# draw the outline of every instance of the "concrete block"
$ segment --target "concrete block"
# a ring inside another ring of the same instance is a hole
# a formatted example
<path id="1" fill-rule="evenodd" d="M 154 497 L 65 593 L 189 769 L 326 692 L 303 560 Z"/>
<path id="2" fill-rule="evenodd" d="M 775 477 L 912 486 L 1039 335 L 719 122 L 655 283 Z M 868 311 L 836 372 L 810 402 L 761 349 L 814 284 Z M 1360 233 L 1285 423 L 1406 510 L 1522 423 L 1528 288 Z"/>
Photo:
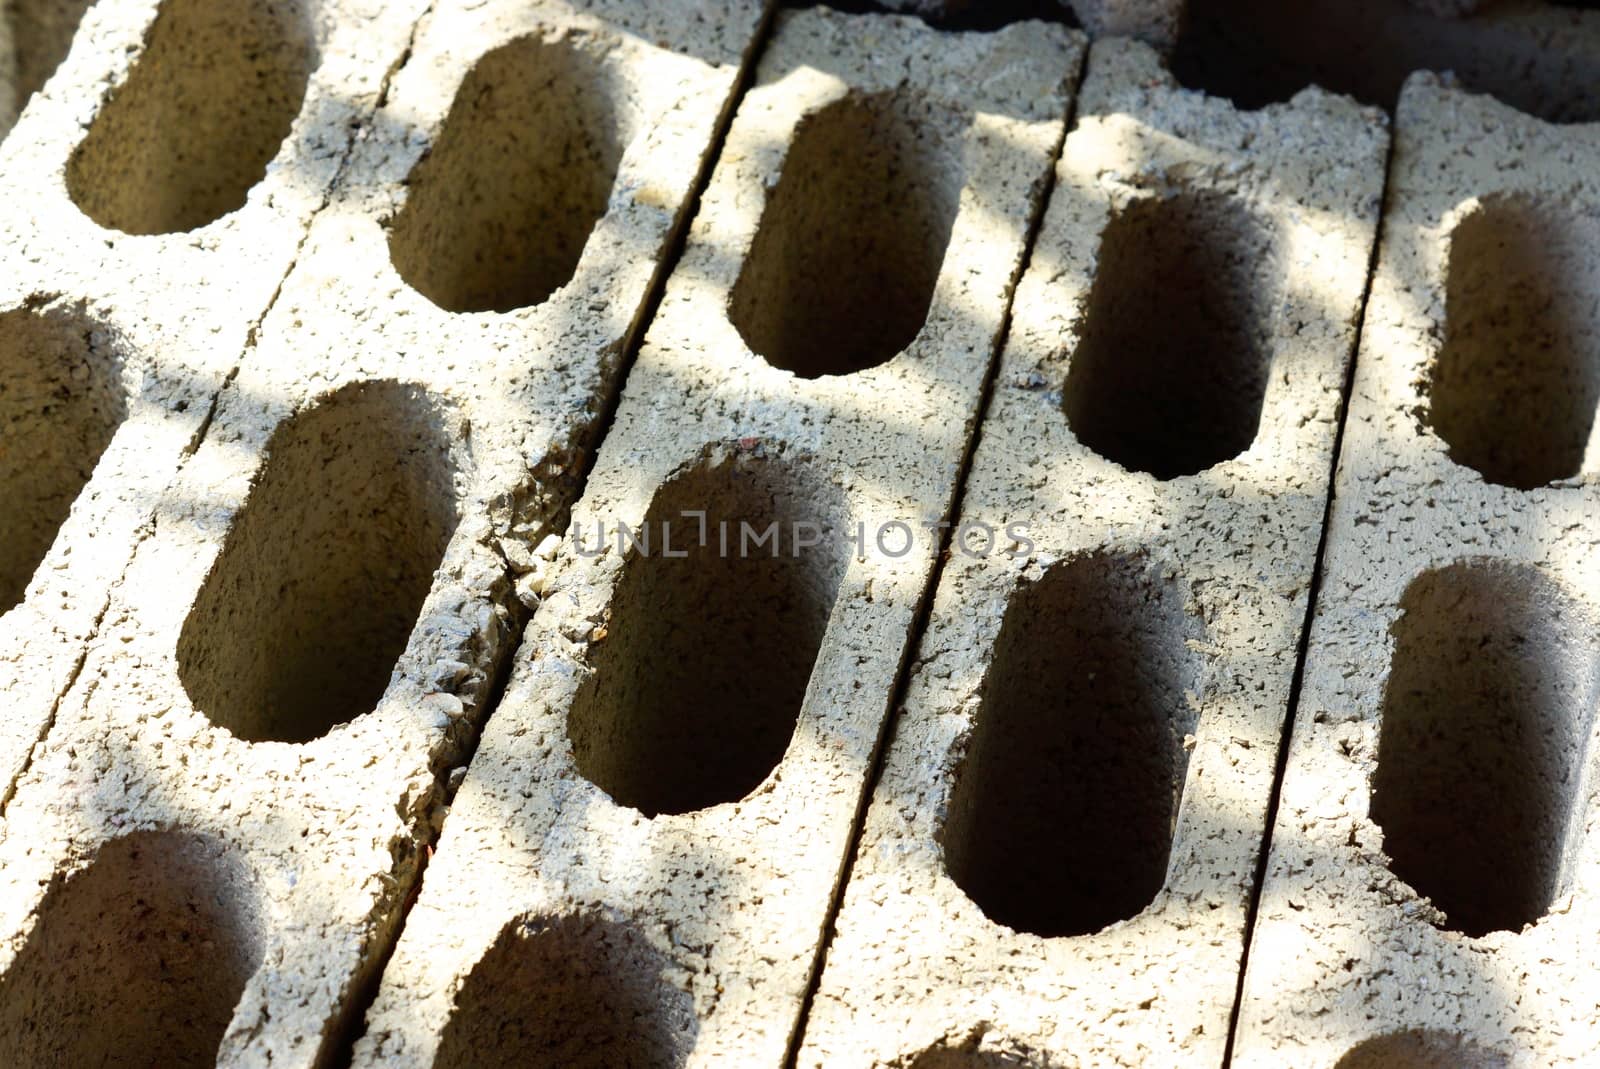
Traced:
<path id="1" fill-rule="evenodd" d="M 1396 1065 L 1555 1069 L 1600 1064 L 1600 1019 L 1592 983 L 1600 962 L 1600 746 L 1595 745 L 1600 682 L 1600 315 L 1600 147 L 1592 127 L 1557 127 L 1419 73 L 1402 95 L 1382 245 L 1368 310 L 1328 536 L 1325 566 L 1240 1014 L 1234 1066 L 1356 1069 Z"/>
<path id="2" fill-rule="evenodd" d="M 352 53 L 323 52 L 350 77 L 319 114 L 342 139 L 361 100 L 384 107 L 361 120 L 360 144 L 331 195 L 288 165 L 273 193 L 309 210 L 329 200 L 308 234 L 259 208 L 252 231 L 235 221 L 180 236 L 213 256 L 141 243 L 143 312 L 163 328 L 158 353 L 200 351 L 202 330 L 248 352 L 208 418 L 204 395 L 187 425 L 165 410 L 149 420 L 188 462 L 144 507 L 149 529 L 112 593 L 101 624 L 0 824 L 0 1064 L 320 1066 L 338 1058 L 372 988 L 523 615 L 517 589 L 531 596 L 543 564 L 539 545 L 561 522 L 670 243 L 682 222 L 765 9 L 757 2 L 584 5 L 440 0 L 420 25 L 370 1 L 308 12 Z M 219 296 L 182 288 L 154 289 L 188 271 L 238 272 L 242 306 L 264 250 L 299 256 L 264 321 L 227 333 Z M 299 137 L 307 153 L 331 134 L 319 125 Z M 134 441 L 126 465 L 163 458 Z M 30 106 L 7 151 L 38 114 Z"/>
<path id="3" fill-rule="evenodd" d="M 114 584 L 151 524 L 156 500 L 203 432 L 217 393 L 245 353 L 350 145 L 350 130 L 370 116 L 389 68 L 401 57 L 422 3 L 411 0 L 164 0 L 108 0 L 89 9 L 69 53 L 73 17 L 87 5 L 33 0 L 7 6 L 13 105 L 37 88 L 0 150 L 0 485 L 0 688 L 9 713 L 0 727 L 0 798 L 6 797 L 79 666 Z"/>
<path id="4" fill-rule="evenodd" d="M 1521 109 L 1555 122 L 1590 122 L 1600 118 L 1600 14 L 1592 3 L 1527 0 L 1487 3 L 1478 11 L 1454 0 L 1312 0 L 1288 5 L 1274 0 L 1188 0 L 1184 31 L 1175 54 L 1174 67 L 1186 85 L 1226 96 L 1249 108 L 1288 98 L 1311 83 L 1393 110 L 1403 81 L 1416 70 L 1451 72 L 1469 89 L 1492 94 Z"/>
<path id="5" fill-rule="evenodd" d="M 992 34 L 941 35 L 910 17 L 843 15 L 822 9 L 782 13 L 729 137 L 549 577 L 508 686 L 467 774 L 356 1051 L 356 1066 L 564 1065 L 781 1066 L 791 1045 L 898 674 L 935 558 L 935 541 L 924 525 L 946 519 L 1014 282 L 1063 129 L 1082 39 L 1062 26 L 1018 25 Z"/>
<path id="6" fill-rule="evenodd" d="M 1379 212 L 1389 133 L 1382 114 L 1331 94 L 1310 91 L 1285 108 L 1253 114 L 1178 88 L 1151 47 L 1115 40 L 1095 42 L 1041 234 L 1014 304 L 1012 328 L 963 499 L 963 513 L 858 847 L 797 1064 L 806 1067 L 1222 1067 L 1244 944 L 1246 923 L 1326 502 L 1336 428 Z"/>

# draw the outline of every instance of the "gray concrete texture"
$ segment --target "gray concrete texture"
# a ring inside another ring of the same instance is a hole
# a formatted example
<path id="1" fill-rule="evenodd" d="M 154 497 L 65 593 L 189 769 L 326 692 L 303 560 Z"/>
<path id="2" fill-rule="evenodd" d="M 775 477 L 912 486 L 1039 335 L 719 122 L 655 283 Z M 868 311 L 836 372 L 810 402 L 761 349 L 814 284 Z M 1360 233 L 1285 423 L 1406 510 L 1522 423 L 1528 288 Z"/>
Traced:
<path id="1" fill-rule="evenodd" d="M 1600 1066 L 1600 739 L 1600 267 L 1600 11 L 1533 0 L 1074 2 L 1079 21 L 959 33 L 916 18 L 719 0 L 11 0 L 0 17 L 0 575 L 0 1066 L 585 1066 L 1512 1069 Z"/>

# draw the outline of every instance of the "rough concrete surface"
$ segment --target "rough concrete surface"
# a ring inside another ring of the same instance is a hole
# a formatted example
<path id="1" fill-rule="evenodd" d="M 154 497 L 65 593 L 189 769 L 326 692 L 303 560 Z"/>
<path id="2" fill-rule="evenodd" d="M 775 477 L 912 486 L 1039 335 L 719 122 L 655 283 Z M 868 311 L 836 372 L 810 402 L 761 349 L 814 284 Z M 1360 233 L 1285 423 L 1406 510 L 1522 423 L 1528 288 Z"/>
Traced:
<path id="1" fill-rule="evenodd" d="M 944 571 L 857 853 L 798 1063 L 802 1067 L 943 1066 L 1222 1067 L 1249 903 L 1322 522 L 1337 420 L 1381 198 L 1388 125 L 1378 112 L 1320 91 L 1257 114 L 1178 89 L 1151 48 L 1124 40 L 1095 43 L 1042 231 L 1014 305 L 1012 329 L 963 499 L 963 529 Z M 991 536 L 1016 556 L 970 554 Z"/>
<path id="2" fill-rule="evenodd" d="M 460 790 L 356 1052 L 355 1065 L 780 1066 L 795 1029 L 894 685 L 933 563 L 934 542 L 919 525 L 945 518 L 1030 226 L 1062 134 L 1081 38 L 1060 26 L 1019 25 L 994 34 L 943 36 L 910 17 L 842 15 L 819 9 L 782 14 L 732 126 L 681 259 L 624 390 L 616 418 L 549 573 L 509 685 Z M 915 525 L 914 545 L 893 528 L 877 549 L 879 523 Z M 778 523 L 778 548 L 740 541 Z M 617 523 L 652 541 L 619 551 Z M 864 523 L 866 550 L 850 543 Z"/>
<path id="3" fill-rule="evenodd" d="M 1431 4 L 1424 0 L 1188 0 L 1183 31 L 1175 53 L 1174 68 L 1186 85 L 1227 96 L 1246 108 L 1287 99 L 1304 86 L 1315 84 L 1393 110 L 1403 81 L 1414 71 L 1452 72 L 1468 88 L 1493 94 L 1523 110 L 1557 122 L 1588 122 L 1600 119 L 1600 12 L 1591 1 L 1498 0 L 1473 13 L 1440 11 L 1454 0 Z"/>
<path id="4" fill-rule="evenodd" d="M 0 729 L 0 797 L 6 797 L 83 656 L 114 583 L 149 524 L 156 499 L 202 432 L 218 389 L 236 367 L 347 151 L 351 124 L 369 113 L 422 5 L 407 0 L 324 0 L 263 5 L 235 0 L 108 0 L 83 13 L 86 4 L 38 1 L 5 8 L 11 51 L 0 48 L 13 108 L 31 100 L 0 149 L 0 496 L 0 689 L 9 710 Z"/>
<path id="5" fill-rule="evenodd" d="M 334 1058 L 391 941 L 456 765 L 464 761 L 521 615 L 513 586 L 567 503 L 670 240 L 679 226 L 765 9 L 757 3 L 588 6 L 441 0 L 413 35 L 414 17 L 366 4 L 375 26 L 331 6 L 308 13 L 326 31 L 322 65 L 343 64 L 340 86 L 372 92 L 322 107 L 339 138 L 361 117 L 357 156 L 307 237 L 277 215 L 189 235 L 169 265 L 164 243 L 141 251 L 148 290 L 170 269 L 258 275 L 266 252 L 303 250 L 264 322 L 230 327 L 213 295 L 180 289 L 162 294 L 176 326 L 150 347 L 182 354 L 196 331 L 250 348 L 202 429 L 209 396 L 195 398 L 195 423 L 157 412 L 148 433 L 172 437 L 171 461 L 202 439 L 167 490 L 112 482 L 154 518 L 112 597 L 77 681 L 64 697 L 0 824 L 0 1064 L 314 1066 Z M 26 310 L 10 325 L 21 365 L 52 343 L 71 360 L 59 371 L 87 398 L 56 434 L 91 439 L 120 395 L 94 378 L 96 354 L 118 341 L 67 323 L 64 343 Z M 279 178 L 277 194 L 310 212 L 324 195 Z M 216 263 L 188 265 L 196 244 L 217 246 Z M 128 466 L 163 459 L 139 441 Z"/>
<path id="6" fill-rule="evenodd" d="M 1600 1017 L 1593 980 L 1600 965 L 1600 747 L 1595 744 L 1600 688 L 1600 316 L 1600 269 L 1600 129 L 1551 125 L 1418 74 L 1402 96 L 1382 245 L 1369 305 L 1330 526 L 1325 569 L 1247 977 L 1234 1064 L 1240 1069 L 1420 1066 L 1539 1069 L 1600 1065 Z"/>

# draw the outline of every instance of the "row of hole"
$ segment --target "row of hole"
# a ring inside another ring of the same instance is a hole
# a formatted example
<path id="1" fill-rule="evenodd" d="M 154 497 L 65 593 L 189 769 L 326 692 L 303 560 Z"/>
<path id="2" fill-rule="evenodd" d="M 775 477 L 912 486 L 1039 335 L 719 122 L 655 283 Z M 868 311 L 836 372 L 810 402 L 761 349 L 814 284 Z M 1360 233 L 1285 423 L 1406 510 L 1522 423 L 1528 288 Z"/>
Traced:
<path id="1" fill-rule="evenodd" d="M 68 166 L 69 191 L 82 209 L 101 224 L 135 234 L 167 233 L 200 227 L 242 206 L 297 116 L 319 55 L 308 0 L 166 0 L 130 77 L 110 98 Z M 485 310 L 537 303 L 527 295 L 553 291 L 548 273 L 577 252 L 571 236 L 594 218 L 620 153 L 611 100 L 588 71 L 567 67 L 568 55 L 529 65 L 521 45 L 485 58 L 457 101 L 463 124 L 493 138 L 499 182 L 460 162 L 438 165 L 441 185 L 459 191 L 461 178 L 483 181 L 485 199 L 462 198 L 455 206 L 479 224 L 464 230 L 516 261 L 550 260 L 510 280 L 479 278 L 496 257 L 465 258 L 466 279 L 434 279 L 452 270 L 418 257 L 419 290 Z M 1192 0 L 1173 67 L 1186 82 L 1252 107 L 1283 98 L 1312 82 L 1390 107 L 1401 82 L 1412 69 L 1452 69 L 1531 113 L 1567 121 L 1595 119 L 1591 95 L 1568 89 L 1589 79 L 1496 61 L 1473 21 L 1428 16 L 1405 0 L 1313 4 L 1289 17 L 1269 0 Z M 66 52 L 88 0 L 34 0 L 8 7 L 14 95 L 22 101 L 41 86 Z M 568 182 L 553 161 L 581 162 L 582 175 Z M 493 222 L 508 219 L 539 223 L 537 236 Z M 1307 32 L 1306 18 L 1325 20 L 1328 32 Z M 1593 8 L 1592 0 L 1571 0 L 1560 7 Z M 430 233 L 436 240 L 452 231 L 442 225 Z M 457 200 L 459 192 L 438 192 L 440 200 Z M 520 140 L 517 129 L 538 134 Z"/>
<path id="2" fill-rule="evenodd" d="M 160 1065 L 178 1069 L 211 1067 L 243 990 L 262 960 L 263 911 L 253 876 L 234 850 L 203 837 L 174 832 L 143 832 L 106 843 L 88 868 L 50 890 L 37 925 L 11 968 L 0 979 L 0 1062 L 20 1066 Z M 518 920 L 508 925 L 468 975 L 441 1038 L 433 1069 L 538 1067 L 674 1069 L 687 1063 L 698 1028 L 691 995 L 664 980 L 671 964 L 630 926 L 599 915 L 579 914 L 547 920 Z M 1338 1069 L 1504 1069 L 1504 1056 L 1443 1032 L 1413 1031 L 1363 1041 L 1338 1063 Z M 923 1052 L 910 1063 L 921 1069 L 998 1069 L 1025 1064 L 1010 1057 L 940 1047 Z"/>
<path id="3" fill-rule="evenodd" d="M 1166 478 L 1193 474 L 1243 453 L 1256 438 L 1269 371 L 1274 259 L 1271 226 L 1227 194 L 1192 192 L 1138 200 L 1112 216 L 1064 396 L 1067 420 L 1080 440 L 1122 466 Z M 802 377 L 849 374 L 881 364 L 906 349 L 923 328 L 958 208 L 961 180 L 945 118 L 913 92 L 848 97 L 802 121 L 729 301 L 729 317 L 754 352 Z M 438 142 L 410 176 L 411 196 L 390 227 L 392 262 L 418 291 L 452 312 L 508 311 L 542 302 L 571 278 L 593 224 L 604 214 L 636 106 L 594 41 L 523 38 L 484 56 L 465 80 Z M 1581 473 L 1600 401 L 1600 313 L 1592 296 L 1600 282 L 1585 252 L 1600 232 L 1594 218 L 1568 218 L 1526 200 L 1501 199 L 1468 217 L 1452 240 L 1446 340 L 1433 377 L 1432 422 L 1454 457 L 1498 483 L 1527 489 Z M 296 4 L 167 0 L 136 70 L 107 104 L 71 161 L 70 184 L 84 210 L 108 225 L 140 233 L 196 226 L 240 205 L 298 109 L 314 50 L 304 14 Z"/>
<path id="4" fill-rule="evenodd" d="M 1177 583 L 1138 557 L 1103 553 L 1064 562 L 1021 590 L 1004 617 L 943 837 L 949 873 L 994 920 L 1048 936 L 1090 932 L 1140 912 L 1163 886 L 1202 683 L 1202 631 Z M 1396 870 L 1471 935 L 1536 921 L 1561 891 L 1589 735 L 1600 690 L 1600 650 L 1590 618 L 1534 567 L 1468 561 L 1420 575 L 1402 597 L 1371 806 Z M 779 558 L 731 575 L 707 559 L 635 557 L 596 679 L 612 679 L 572 712 L 574 740 L 601 785 L 658 809 L 717 800 L 708 790 L 742 791 L 780 752 L 824 628 L 840 562 Z M 169 834 L 115 840 L 86 872 L 52 890 L 24 953 L 0 982 L 0 1059 L 9 1064 L 104 1064 L 107 1049 L 162 1051 L 162 1065 L 208 1065 L 242 988 L 261 958 L 251 884 L 232 856 L 195 838 Z M 585 917 L 509 926 L 468 977 L 434 1065 L 683 1065 L 696 1023 L 690 996 L 660 979 L 668 963 L 626 926 Z M 1340 1067 L 1497 1065 L 1493 1055 L 1429 1032 L 1364 1042 Z M 716 477 L 723 505 L 780 517 L 806 499 L 775 466 L 704 469 L 677 489 Z M 753 620 L 743 582 L 772 593 L 777 619 Z M 686 605 L 704 607 L 677 636 L 669 622 Z M 710 771 L 654 782 L 661 769 L 682 765 Z M 985 1064 L 945 1050 L 927 1064 Z"/>
<path id="5" fill-rule="evenodd" d="M 1269 369 L 1263 326 L 1272 305 L 1271 237 L 1266 223 L 1228 194 L 1197 192 L 1137 200 L 1111 219 L 1063 395 L 1066 420 L 1083 442 L 1114 461 L 1165 478 L 1193 474 L 1242 452 L 1256 436 Z M 1497 483 L 1526 490 L 1580 475 L 1595 462 L 1600 392 L 1600 270 L 1590 252 L 1600 244 L 1600 218 L 1558 211 L 1524 196 L 1488 197 L 1462 219 L 1449 237 L 1445 337 L 1428 384 L 1431 423 L 1454 459 Z M 21 308 L 0 317 L 0 535 L 0 612 L 16 604 L 122 417 L 121 355 L 78 315 Z M 883 316 L 867 329 L 852 296 L 836 309 L 810 305 L 808 316 L 789 320 L 777 301 L 747 297 L 745 278 L 771 295 L 793 284 L 814 295 L 829 290 L 819 262 L 871 264 L 871 248 L 791 239 L 812 226 L 780 189 L 772 210 L 789 220 L 776 238 L 760 240 L 733 300 L 753 336 L 772 340 L 772 351 L 795 356 L 804 318 L 821 337 L 834 312 L 855 325 L 825 348 L 834 353 L 861 346 L 866 333 L 893 329 L 890 345 L 900 343 L 921 312 Z M 802 140 L 792 152 L 808 192 L 819 192 L 808 173 L 840 136 L 832 131 L 813 157 Z M 860 133 L 874 126 L 854 120 L 868 105 L 853 103 L 823 115 Z M 381 509 L 376 524 L 351 528 L 388 538 Z M 843 290 L 884 295 L 885 289 L 851 284 Z M 436 533 L 449 525 L 432 519 L 417 529 Z M 845 229 L 869 230 L 861 218 Z M 1202 298 L 1173 301 L 1174 292 Z"/>

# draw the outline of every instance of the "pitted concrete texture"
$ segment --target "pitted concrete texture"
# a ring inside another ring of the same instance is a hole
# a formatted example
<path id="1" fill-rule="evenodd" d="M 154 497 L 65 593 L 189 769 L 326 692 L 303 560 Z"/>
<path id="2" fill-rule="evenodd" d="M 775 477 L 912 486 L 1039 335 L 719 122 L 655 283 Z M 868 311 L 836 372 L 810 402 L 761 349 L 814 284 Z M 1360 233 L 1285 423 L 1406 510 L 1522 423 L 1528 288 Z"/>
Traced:
<path id="1" fill-rule="evenodd" d="M 1253 114 L 1178 88 L 1151 47 L 1125 40 L 1095 43 L 1043 228 L 1014 305 L 1011 332 L 964 496 L 962 517 L 859 845 L 797 1064 L 812 1067 L 1052 1066 L 1221 1068 L 1244 944 L 1246 918 L 1324 513 L 1336 428 L 1379 211 L 1388 133 L 1381 113 L 1315 90 L 1287 106 Z M 976 553 L 992 537 L 1004 553 Z"/>
<path id="2" fill-rule="evenodd" d="M 1600 686 L 1600 324 L 1600 138 L 1595 127 L 1556 127 L 1419 73 L 1402 96 L 1383 238 L 1366 320 L 1328 537 L 1326 563 L 1239 1019 L 1235 1067 L 1324 1069 L 1410 1065 L 1545 1069 L 1600 1065 L 1600 1014 L 1593 992 L 1600 956 L 1600 747 L 1595 744 Z"/>
<path id="3" fill-rule="evenodd" d="M 1081 38 L 1063 26 L 1019 25 L 993 34 L 941 35 L 911 17 L 842 15 L 815 9 L 781 15 L 730 134 L 590 480 L 548 573 L 531 583 L 544 592 L 506 691 L 461 789 L 356 1051 L 355 1065 L 781 1066 L 795 1030 L 894 685 L 933 563 L 935 542 L 921 524 L 945 518 L 1028 234 L 1062 134 Z M 618 524 L 650 543 L 619 550 Z"/>
<path id="4" fill-rule="evenodd" d="M 411 0 L 307 0 L 291 2 L 107 0 L 84 13 L 82 3 L 36 1 L 7 4 L 3 20 L 11 51 L 0 48 L 12 107 L 28 104 L 0 152 L 0 537 L 0 692 L 9 710 L 0 727 L 0 798 L 7 797 L 77 669 L 116 582 L 152 521 L 155 504 L 204 430 L 219 388 L 238 365 L 347 153 L 352 125 L 368 117 L 423 5 Z"/>
<path id="5" fill-rule="evenodd" d="M 1393 110 L 1404 80 L 1417 69 L 1453 73 L 1464 85 L 1554 122 L 1593 122 L 1600 117 L 1600 15 L 1592 0 L 1499 0 L 1475 10 L 1453 0 L 1336 0 L 1188 0 L 1183 33 L 1175 53 L 1174 68 L 1186 85 L 1227 96 L 1246 108 L 1286 99 L 1311 83 Z"/>
<path id="6" fill-rule="evenodd" d="M 534 548 L 561 519 L 670 241 L 681 224 L 764 11 L 759 3 L 588 6 L 441 0 L 423 22 L 370 4 L 372 26 L 329 8 L 313 23 L 359 41 L 375 68 L 359 146 L 204 431 L 163 411 L 148 418 L 176 461 L 192 438 L 201 439 L 174 481 L 145 507 L 150 529 L 113 590 L 103 623 L 0 825 L 0 1064 L 321 1066 L 337 1056 L 395 932 L 457 767 L 464 762 L 522 616 L 515 581 L 539 560 Z M 52 433 L 76 449 L 103 439 L 122 395 L 103 382 L 121 339 L 80 325 L 75 305 L 11 313 L 19 393 L 82 398 L 49 413 Z M 166 302 L 205 324 L 205 301 L 177 291 Z M 327 103 L 342 138 L 355 104 Z M 217 256 L 250 233 L 216 233 Z M 25 534 L 47 523 L 17 513 Z M 164 243 L 143 254 L 160 271 Z M 34 361 L 50 345 L 59 365 Z"/>

